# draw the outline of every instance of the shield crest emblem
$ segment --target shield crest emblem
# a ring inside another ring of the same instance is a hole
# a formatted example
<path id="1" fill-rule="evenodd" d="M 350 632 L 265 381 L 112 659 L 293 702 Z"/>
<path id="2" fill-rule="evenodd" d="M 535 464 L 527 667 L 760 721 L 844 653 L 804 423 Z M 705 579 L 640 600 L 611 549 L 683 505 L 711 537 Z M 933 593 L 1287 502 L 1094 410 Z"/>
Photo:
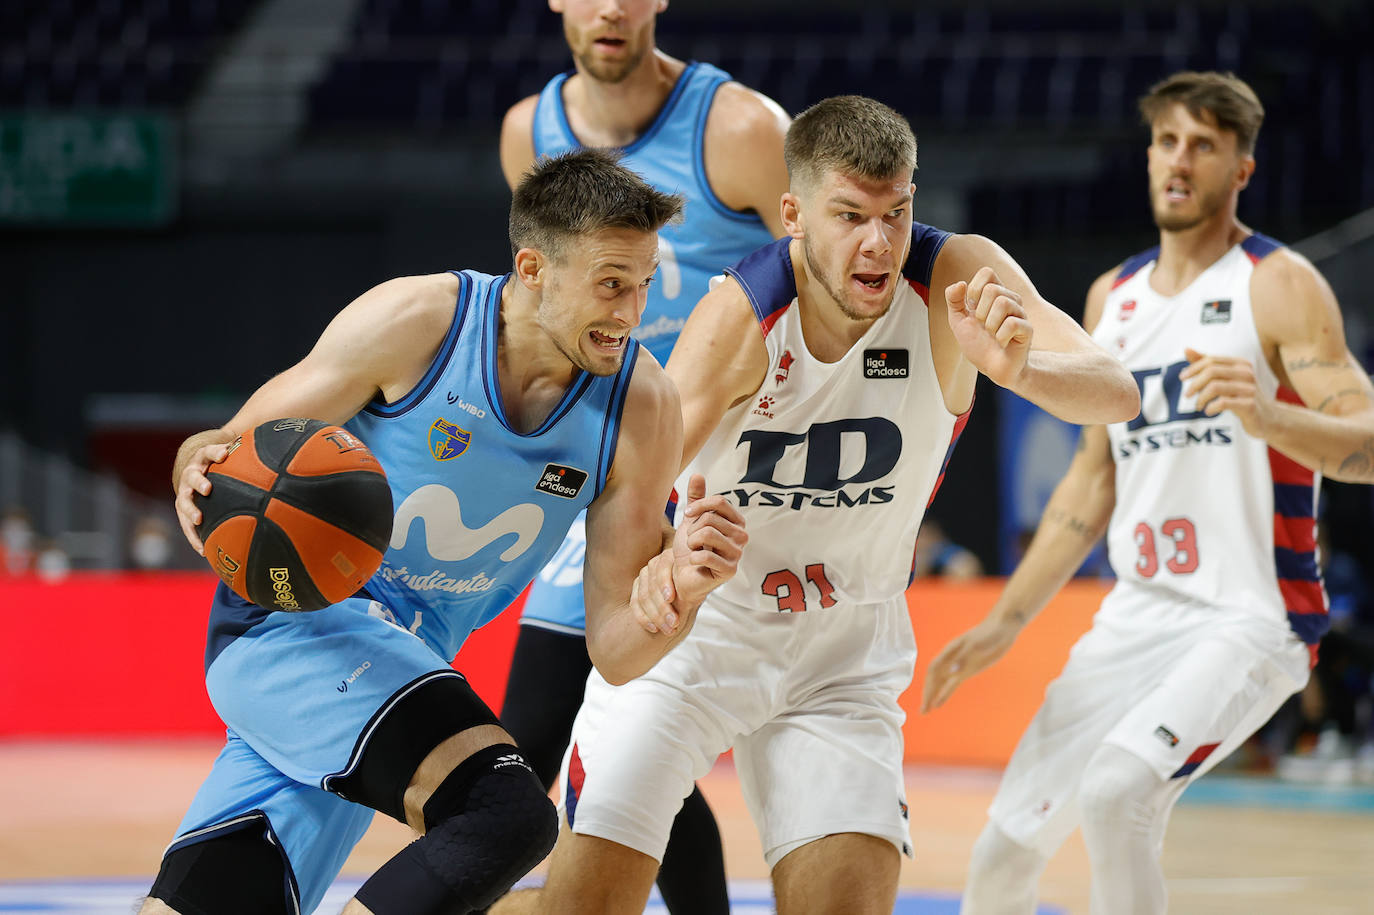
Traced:
<path id="1" fill-rule="evenodd" d="M 446 461 L 461 455 L 467 448 L 471 439 L 471 433 L 440 417 L 433 422 L 429 431 L 429 444 L 432 454 L 436 461 Z"/>

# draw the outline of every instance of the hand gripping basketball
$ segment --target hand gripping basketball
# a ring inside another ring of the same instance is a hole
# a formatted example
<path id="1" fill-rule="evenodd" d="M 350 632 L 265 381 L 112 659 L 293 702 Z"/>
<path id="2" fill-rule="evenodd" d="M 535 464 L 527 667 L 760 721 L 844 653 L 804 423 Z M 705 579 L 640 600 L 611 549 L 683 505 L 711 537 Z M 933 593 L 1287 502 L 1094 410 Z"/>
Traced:
<path id="1" fill-rule="evenodd" d="M 232 443 L 222 463 L 212 464 L 206 475 L 211 484 L 210 494 L 193 496 L 202 518 L 195 531 L 204 543 L 206 560 L 225 583 L 240 596 L 267 609 L 296 611 L 317 610 L 351 596 L 377 571 L 390 538 L 393 513 L 390 489 L 383 469 L 371 451 L 350 431 L 315 420 L 286 418 L 265 422 Z"/>

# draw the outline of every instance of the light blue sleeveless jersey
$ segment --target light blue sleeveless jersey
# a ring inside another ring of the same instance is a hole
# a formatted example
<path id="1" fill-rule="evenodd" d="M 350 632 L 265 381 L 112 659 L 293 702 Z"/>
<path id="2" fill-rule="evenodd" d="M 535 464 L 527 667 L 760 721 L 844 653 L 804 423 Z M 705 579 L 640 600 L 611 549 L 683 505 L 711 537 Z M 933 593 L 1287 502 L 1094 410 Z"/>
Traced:
<path id="1" fill-rule="evenodd" d="M 412 392 L 395 404 L 373 403 L 346 424 L 383 460 L 396 509 L 391 544 L 376 575 L 365 585 L 366 594 L 385 606 L 399 625 L 416 633 L 443 658 L 452 658 L 469 633 L 492 619 L 508 606 L 556 551 L 574 520 L 601 490 L 614 457 L 624 399 L 638 354 L 638 345 L 630 340 L 622 368 L 611 377 L 580 373 L 549 417 L 528 435 L 513 431 L 501 405 L 497 366 L 497 325 L 504 277 L 455 270 L 461 282 L 454 321 L 430 370 Z"/>
<path id="2" fill-rule="evenodd" d="M 660 268 L 649 290 L 643 322 L 632 334 L 664 365 L 689 314 L 709 287 L 709 280 L 773 238 L 758 214 L 730 210 L 712 191 L 705 172 L 703 150 L 705 127 L 709 110 L 718 88 L 732 77 L 709 63 L 689 62 L 655 120 L 637 140 L 621 149 L 621 162 L 662 192 L 682 194 L 686 200 L 683 222 L 659 229 Z M 524 619 L 559 631 L 580 632 L 585 626 L 581 569 L 585 548 L 584 532 L 580 522 L 573 527 L 554 561 L 536 580 L 523 612 Z M 533 121 L 533 144 L 536 157 L 555 155 L 581 147 L 567 119 L 561 92 L 572 71 L 555 76 L 541 91 Z"/>
<path id="3" fill-rule="evenodd" d="M 710 64 L 690 62 L 656 118 L 640 137 L 621 150 L 621 162 L 661 192 L 682 194 L 687 201 L 682 223 L 660 229 L 660 268 L 650 288 L 643 323 L 632 333 L 664 364 L 690 311 L 708 290 L 709 279 L 750 252 L 773 239 L 771 234 L 757 214 L 732 211 L 712 192 L 705 173 L 703 147 L 707 115 L 718 88 L 732 77 Z M 536 157 L 555 155 L 581 147 L 569 124 L 561 95 L 570 72 L 555 76 L 541 91 L 533 121 L 533 144 Z"/>

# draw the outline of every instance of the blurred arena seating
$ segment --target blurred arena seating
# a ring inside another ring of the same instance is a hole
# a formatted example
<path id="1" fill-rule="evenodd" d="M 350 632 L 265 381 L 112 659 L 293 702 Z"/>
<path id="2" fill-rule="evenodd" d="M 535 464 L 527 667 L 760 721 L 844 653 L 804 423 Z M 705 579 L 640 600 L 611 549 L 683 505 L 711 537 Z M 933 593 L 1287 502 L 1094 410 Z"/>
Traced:
<path id="1" fill-rule="evenodd" d="M 197 77 L 214 55 L 219 41 L 240 25 L 256 0 L 7 0 L 0 4 L 0 108 L 175 108 L 185 104 L 196 87 Z"/>

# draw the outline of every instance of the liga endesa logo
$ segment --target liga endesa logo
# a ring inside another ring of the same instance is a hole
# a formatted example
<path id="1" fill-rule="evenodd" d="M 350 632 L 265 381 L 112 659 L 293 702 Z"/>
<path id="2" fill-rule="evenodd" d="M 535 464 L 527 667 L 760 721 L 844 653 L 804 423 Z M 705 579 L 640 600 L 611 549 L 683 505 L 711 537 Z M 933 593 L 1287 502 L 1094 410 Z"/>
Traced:
<path id="1" fill-rule="evenodd" d="M 909 377 L 909 353 L 907 349 L 865 349 L 863 356 L 863 373 L 865 378 L 894 378 L 903 379 Z"/>
<path id="2" fill-rule="evenodd" d="M 571 499 L 577 496 L 588 477 L 587 472 L 574 468 L 550 463 L 547 464 L 535 489 L 539 491 L 564 498 Z"/>

